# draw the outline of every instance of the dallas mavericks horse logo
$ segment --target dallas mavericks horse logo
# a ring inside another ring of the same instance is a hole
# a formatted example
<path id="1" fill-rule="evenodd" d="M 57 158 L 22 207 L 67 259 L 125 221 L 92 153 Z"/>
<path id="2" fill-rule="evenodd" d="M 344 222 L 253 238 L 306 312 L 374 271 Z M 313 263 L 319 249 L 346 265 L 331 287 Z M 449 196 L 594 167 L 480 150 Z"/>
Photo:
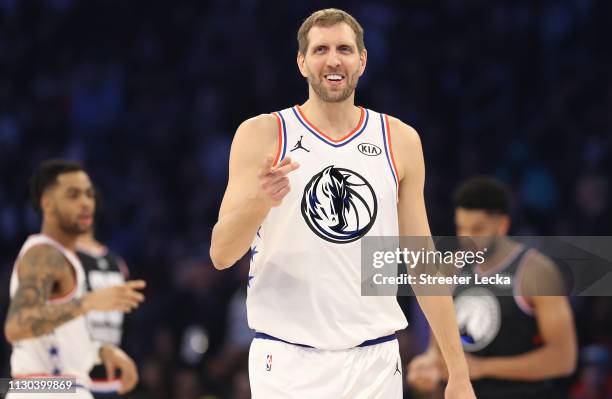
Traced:
<path id="1" fill-rule="evenodd" d="M 301 212 L 307 224 L 314 233 L 325 240 L 336 243 L 348 243 L 363 237 L 371 228 L 375 221 L 377 213 L 377 203 L 375 194 L 371 186 L 362 176 L 355 172 L 344 168 L 336 168 L 332 165 L 325 168 L 311 179 L 304 190 L 301 206 Z"/>

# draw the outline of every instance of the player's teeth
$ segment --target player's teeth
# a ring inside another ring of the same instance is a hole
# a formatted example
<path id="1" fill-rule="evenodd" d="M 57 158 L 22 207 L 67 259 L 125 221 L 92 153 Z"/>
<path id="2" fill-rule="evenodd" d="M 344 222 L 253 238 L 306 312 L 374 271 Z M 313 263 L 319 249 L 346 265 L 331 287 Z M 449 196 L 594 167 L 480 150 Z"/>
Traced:
<path id="1" fill-rule="evenodd" d="M 342 76 L 340 75 L 327 75 L 327 78 L 330 80 L 341 80 L 342 78 Z"/>

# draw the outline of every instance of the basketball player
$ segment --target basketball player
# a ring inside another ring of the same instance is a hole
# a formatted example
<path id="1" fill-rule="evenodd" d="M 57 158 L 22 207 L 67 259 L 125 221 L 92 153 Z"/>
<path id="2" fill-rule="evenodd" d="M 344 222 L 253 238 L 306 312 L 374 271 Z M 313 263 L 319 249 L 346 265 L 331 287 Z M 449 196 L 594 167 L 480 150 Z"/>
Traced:
<path id="1" fill-rule="evenodd" d="M 248 355 L 252 398 L 402 398 L 401 364 L 395 332 L 406 327 L 407 323 L 395 297 L 366 297 L 360 295 L 360 239 L 365 236 L 430 236 L 423 195 L 424 164 L 420 140 L 415 130 L 398 120 L 354 104 L 355 87 L 366 66 L 367 56 L 363 40 L 363 29 L 353 17 L 341 10 L 325 9 L 314 13 L 305 20 L 298 32 L 297 65 L 309 84 L 309 98 L 304 104 L 247 120 L 237 129 L 230 156 L 229 181 L 213 233 L 210 254 L 217 269 L 229 268 L 250 249 L 251 261 L 247 299 L 249 326 L 257 331 Z M 446 391 L 446 398 L 474 398 L 460 344 L 451 297 L 419 297 L 421 305 L 437 337 L 450 374 Z"/>
<path id="2" fill-rule="evenodd" d="M 123 259 L 95 239 L 93 223 L 86 232 L 78 237 L 76 253 L 84 269 L 87 291 L 91 292 L 104 288 L 124 284 L 129 274 L 127 266 Z M 91 336 L 97 341 L 111 344 L 119 347 L 121 343 L 124 314 L 119 311 L 105 312 L 94 311 L 87 313 L 86 318 Z M 105 367 L 101 365 L 95 365 L 90 373 L 91 381 L 90 390 L 96 398 L 118 398 L 117 392 L 121 389 L 120 380 L 107 375 Z M 96 191 L 96 205 L 98 210 L 99 200 L 98 193 Z"/>
<path id="3" fill-rule="evenodd" d="M 129 312 L 137 307 L 144 298 L 137 290 L 144 288 L 145 283 L 139 280 L 85 294 L 85 278 L 82 265 L 74 253 L 78 236 L 91 228 L 95 206 L 92 186 L 88 176 L 78 164 L 57 160 L 42 163 L 31 180 L 32 199 L 36 208 L 41 210 L 43 216 L 41 233 L 29 237 L 19 253 L 11 279 L 11 300 L 5 325 L 5 336 L 13 346 L 11 361 L 11 374 L 16 378 L 65 376 L 76 378 L 77 394 L 45 394 L 45 397 L 92 399 L 89 389 L 89 370 L 100 359 L 112 376 L 117 369 L 121 372 L 122 393 L 130 391 L 137 384 L 137 374 L 135 364 L 123 351 L 111 344 L 101 345 L 90 338 L 84 315 L 90 311 L 114 311 Z M 7 396 L 24 399 L 41 397 L 38 393 L 28 394 L 20 393 Z"/>
<path id="4" fill-rule="evenodd" d="M 562 285 L 561 277 L 552 261 L 534 249 L 530 249 L 505 237 L 510 226 L 510 195 L 504 185 L 488 178 L 474 178 L 464 183 L 457 191 L 455 197 L 455 222 L 458 236 L 491 237 L 485 262 L 477 267 L 476 272 L 481 275 L 500 273 L 514 277 L 513 292 L 504 293 L 504 288 L 468 285 L 457 287 L 454 294 L 456 311 L 463 343 L 475 392 L 479 399 L 534 399 L 559 398 L 558 394 L 553 393 L 550 379 L 573 374 L 576 362 L 576 337 L 571 309 L 565 296 L 538 296 L 527 293 L 535 288 L 530 286 L 537 281 L 555 282 L 555 286 Z M 422 391 L 430 391 L 436 388 L 444 371 L 440 365 L 439 353 L 434 339 L 430 339 L 429 349 L 409 364 L 407 376 L 409 384 Z"/>

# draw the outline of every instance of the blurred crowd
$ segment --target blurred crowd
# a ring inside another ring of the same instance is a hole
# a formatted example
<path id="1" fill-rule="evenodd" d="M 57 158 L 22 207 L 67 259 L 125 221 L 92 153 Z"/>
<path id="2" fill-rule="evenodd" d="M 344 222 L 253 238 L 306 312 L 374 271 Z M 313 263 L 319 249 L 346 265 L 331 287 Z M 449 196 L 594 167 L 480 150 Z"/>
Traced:
<path id="1" fill-rule="evenodd" d="M 247 325 L 245 303 L 249 259 L 224 272 L 214 271 L 208 256 L 209 240 L 226 181 L 229 150 L 233 133 L 242 120 L 306 101 L 307 87 L 295 65 L 297 29 L 304 18 L 316 9 L 334 6 L 350 11 L 364 26 L 369 65 L 357 88 L 357 103 L 395 116 L 415 127 L 422 137 L 427 169 L 426 200 L 433 235 L 453 234 L 451 193 L 460 181 L 477 173 L 495 176 L 510 184 L 516 196 L 512 233 L 526 235 L 611 235 L 612 99 L 611 2 L 604 0 L 493 1 L 489 0 L 395 1 L 300 1 L 225 0 L 157 2 L 105 0 L 0 0 L 0 317 L 8 306 L 8 281 L 14 259 L 26 235 L 38 231 L 40 220 L 28 204 L 26 181 L 38 162 L 51 157 L 82 160 L 103 197 L 98 222 L 98 237 L 128 260 L 132 276 L 148 280 L 146 305 L 129 317 L 123 346 L 138 362 L 142 381 L 132 398 L 250 398 L 246 362 L 251 335 Z M 570 387 L 574 399 L 611 398 L 612 301 L 608 298 L 574 298 L 581 349 L 580 366 L 575 376 L 559 384 Z M 423 347 L 415 327 L 401 334 L 404 361 Z M 0 376 L 8 375 L 8 346 L 0 344 Z M 401 300 L 411 319 L 419 319 L 411 299 Z"/>

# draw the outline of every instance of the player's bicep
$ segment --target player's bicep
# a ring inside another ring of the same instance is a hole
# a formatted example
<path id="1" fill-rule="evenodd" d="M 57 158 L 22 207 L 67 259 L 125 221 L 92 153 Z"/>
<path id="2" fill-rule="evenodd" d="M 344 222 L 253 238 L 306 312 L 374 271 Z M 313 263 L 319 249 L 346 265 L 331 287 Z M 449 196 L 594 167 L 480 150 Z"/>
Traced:
<path id="1" fill-rule="evenodd" d="M 567 298 L 564 294 L 564 280 L 558 269 L 550 259 L 538 252 L 530 252 L 523 279 L 520 283 L 523 295 L 527 296 L 534 309 L 535 316 L 542 339 L 545 345 L 552 347 L 559 357 L 559 361 L 564 362 L 570 369 L 575 361 L 577 349 L 576 344 L 576 335 L 572 311 Z"/>
<path id="2" fill-rule="evenodd" d="M 219 215 L 219 219 L 226 213 L 242 205 L 243 201 L 256 193 L 258 186 L 258 174 L 267 156 L 275 156 L 277 144 L 275 117 L 270 115 L 261 115 L 244 122 L 238 129 L 233 140 L 230 153 L 228 182 L 221 205 Z"/>
<path id="3" fill-rule="evenodd" d="M 239 206 L 243 200 L 253 193 L 257 188 L 257 165 L 253 159 L 248 159 L 249 155 L 244 151 L 234 151 L 233 148 L 230 157 L 230 171 L 227 185 L 220 208 L 219 219 L 227 212 L 232 210 Z"/>
<path id="4" fill-rule="evenodd" d="M 402 212 L 411 214 L 411 216 L 415 216 L 414 214 L 424 210 L 424 199 L 423 190 L 425 173 L 421 147 L 420 146 L 420 141 L 412 140 L 411 147 L 419 147 L 417 148 L 409 148 L 401 153 L 398 158 L 403 158 L 404 174 L 399 187 L 399 207 Z"/>
<path id="5" fill-rule="evenodd" d="M 8 314 L 10 316 L 26 308 L 41 306 L 45 304 L 51 297 L 55 283 L 59 280 L 64 273 L 70 272 L 69 267 L 63 255 L 56 249 L 47 245 L 38 245 L 27 251 L 17 264 L 17 270 L 19 283 L 16 292 L 11 301 Z"/>
<path id="6" fill-rule="evenodd" d="M 545 344 L 549 345 L 553 345 L 560 350 L 572 350 L 575 346 L 575 331 L 572 311 L 566 296 L 539 296 L 531 298 L 535 309 L 536 317 L 540 333 Z"/>
<path id="7" fill-rule="evenodd" d="M 424 190 L 425 172 L 423 152 L 420 139 L 415 130 L 399 122 L 396 126 L 397 133 L 394 142 L 394 154 L 397 161 L 400 177 L 398 211 L 400 236 L 428 236 L 430 235 L 424 199 Z"/>

